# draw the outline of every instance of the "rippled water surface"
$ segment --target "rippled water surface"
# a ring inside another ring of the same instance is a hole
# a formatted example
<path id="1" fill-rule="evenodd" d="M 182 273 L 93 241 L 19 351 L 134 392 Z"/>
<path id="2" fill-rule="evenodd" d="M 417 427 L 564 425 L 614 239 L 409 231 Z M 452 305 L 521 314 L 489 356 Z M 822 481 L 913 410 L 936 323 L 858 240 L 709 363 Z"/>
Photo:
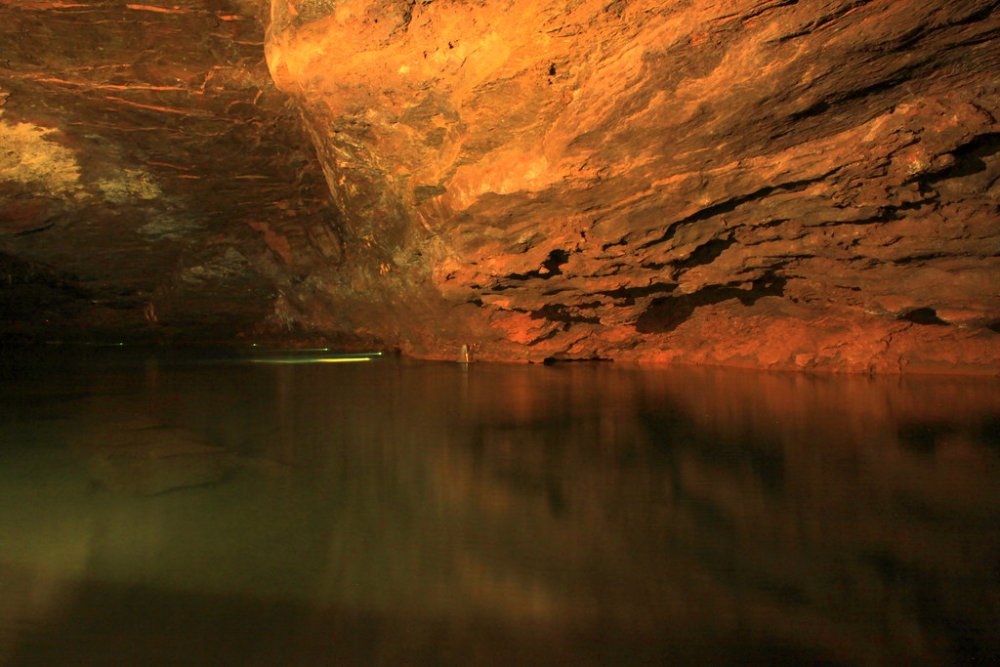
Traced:
<path id="1" fill-rule="evenodd" d="M 382 359 L 366 363 L 283 364 L 96 350 L 4 351 L 0 369 L 0 665 L 643 664 L 996 664 L 1000 655 L 1000 391 L 997 379 L 832 377 L 689 369 L 630 369 L 612 365 L 514 366 L 435 364 Z"/>

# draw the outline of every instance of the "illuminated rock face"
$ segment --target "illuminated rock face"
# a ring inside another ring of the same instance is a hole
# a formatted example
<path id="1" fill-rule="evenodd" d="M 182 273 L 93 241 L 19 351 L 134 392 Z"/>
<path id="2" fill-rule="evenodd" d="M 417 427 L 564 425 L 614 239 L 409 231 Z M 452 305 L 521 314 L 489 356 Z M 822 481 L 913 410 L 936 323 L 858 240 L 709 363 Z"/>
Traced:
<path id="1" fill-rule="evenodd" d="M 999 12 L 989 0 L 954 2 L 742 0 L 715 2 L 489 0 L 485 2 L 357 0 L 273 0 L 266 49 L 272 78 L 299 104 L 343 220 L 354 262 L 350 289 L 308 302 L 310 326 L 364 327 L 413 354 L 455 358 L 464 343 L 481 359 L 611 358 L 864 371 L 1000 368 L 1000 86 Z"/>
<path id="2" fill-rule="evenodd" d="M 260 325 L 287 333 L 290 324 L 281 307 L 291 284 L 304 284 L 311 267 L 336 263 L 340 250 L 339 224 L 311 146 L 295 110 L 272 83 L 263 55 L 264 31 L 257 0 L 176 0 L 170 3 L 85 0 L 74 2 L 0 0 L 0 338 L 67 340 L 80 337 L 106 343 L 139 338 L 229 340 Z"/>
<path id="3" fill-rule="evenodd" d="M 888 372 L 908 370 L 1000 371 L 1000 47 L 1000 12 L 990 0 L 733 0 L 708 2 L 493 0 L 220 0 L 41 2 L 0 1 L 0 279 L 0 337 L 147 336 L 157 339 L 307 338 L 400 348 L 410 354 L 457 360 L 465 344 L 474 359 L 525 360 L 600 358 Z"/>

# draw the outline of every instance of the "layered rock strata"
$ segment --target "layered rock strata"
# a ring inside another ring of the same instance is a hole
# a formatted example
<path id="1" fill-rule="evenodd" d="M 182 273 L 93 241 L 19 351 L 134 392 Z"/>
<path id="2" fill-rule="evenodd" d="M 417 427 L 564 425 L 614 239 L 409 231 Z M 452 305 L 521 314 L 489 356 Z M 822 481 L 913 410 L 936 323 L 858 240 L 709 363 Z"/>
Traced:
<path id="1" fill-rule="evenodd" d="M 262 324 L 285 333 L 289 328 L 276 305 L 314 263 L 327 267 L 342 252 L 336 210 L 332 208 L 312 147 L 288 98 L 274 88 L 264 60 L 260 3 L 254 1 L 180 0 L 170 3 L 85 0 L 78 2 L 0 2 L 0 339 L 111 341 L 229 340 Z"/>
<path id="2" fill-rule="evenodd" d="M 466 343 L 480 359 L 597 358 L 703 362 L 770 367 L 882 371 L 1000 368 L 1000 123 L 998 13 L 996 2 L 797 1 L 657 2 L 648 1 L 508 2 L 273 0 L 266 49 L 273 80 L 300 106 L 359 261 L 355 264 L 356 320 L 334 304 L 345 294 L 316 298 L 306 309 L 313 326 L 367 327 L 413 354 L 453 358 Z"/>
<path id="3" fill-rule="evenodd" d="M 418 356 L 457 359 L 464 345 L 481 360 L 611 359 L 877 372 L 928 370 L 996 373 L 1000 368 L 1000 8 L 991 0 L 716 0 L 709 2 L 493 0 L 178 0 L 169 4 L 101 0 L 0 2 L 0 338 L 124 340 L 310 340 L 394 348 Z"/>

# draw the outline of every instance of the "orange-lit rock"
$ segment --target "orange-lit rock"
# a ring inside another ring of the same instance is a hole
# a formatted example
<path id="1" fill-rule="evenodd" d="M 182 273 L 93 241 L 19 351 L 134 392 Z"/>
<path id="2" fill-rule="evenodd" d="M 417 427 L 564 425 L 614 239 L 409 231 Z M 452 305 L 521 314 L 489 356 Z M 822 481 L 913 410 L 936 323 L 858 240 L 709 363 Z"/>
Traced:
<path id="1" fill-rule="evenodd" d="M 999 17 L 993 2 L 790 2 L 751 0 L 709 3 L 615 2 L 426 2 L 273 0 L 266 49 L 274 82 L 297 101 L 319 153 L 328 185 L 345 218 L 357 295 L 328 295 L 309 302 L 311 325 L 363 327 L 414 354 L 454 359 L 461 344 L 471 343 L 480 359 L 609 358 L 864 371 L 1000 369 L 1000 216 L 998 212 Z M 345 317 L 342 298 L 374 301 Z"/>
<path id="2" fill-rule="evenodd" d="M 920 369 L 996 373 L 1000 368 L 1000 48 L 1000 14 L 991 0 L 889 0 L 658 2 L 651 0 L 484 0 L 219 0 L 40 2 L 0 1 L 0 279 L 0 338 L 317 339 L 339 344 L 377 344 L 422 356 L 456 359 L 465 344 L 477 360 L 614 359 L 876 372 Z"/>

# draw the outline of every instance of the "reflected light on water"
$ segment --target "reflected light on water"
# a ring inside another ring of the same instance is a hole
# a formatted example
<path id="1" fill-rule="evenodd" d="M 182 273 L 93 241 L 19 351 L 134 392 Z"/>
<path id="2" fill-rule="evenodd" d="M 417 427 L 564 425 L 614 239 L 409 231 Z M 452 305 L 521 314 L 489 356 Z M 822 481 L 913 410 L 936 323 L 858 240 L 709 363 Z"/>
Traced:
<path id="1" fill-rule="evenodd" d="M 264 364 L 304 364 L 327 363 L 341 363 L 364 362 L 372 361 L 372 357 L 286 357 L 284 358 L 260 358 L 250 359 L 251 363 Z"/>
<path id="2" fill-rule="evenodd" d="M 310 349 L 290 350 L 279 356 L 272 352 L 269 356 L 256 356 L 249 358 L 250 362 L 260 364 L 300 364 L 368 362 L 382 356 L 381 352 L 327 354 L 320 355 L 316 353 L 329 352 L 329 348 L 319 348 L 317 349 Z"/>
<path id="3" fill-rule="evenodd" d="M 172 655 L 183 664 L 559 664 L 990 663 L 999 655 L 1000 559 L 1000 396 L 996 379 L 831 377 L 690 369 L 632 369 L 583 364 L 547 367 L 429 364 L 384 359 L 362 364 L 272 364 L 96 355 L 93 360 L 9 364 L 0 394 L 0 664 L 155 664 Z"/>

